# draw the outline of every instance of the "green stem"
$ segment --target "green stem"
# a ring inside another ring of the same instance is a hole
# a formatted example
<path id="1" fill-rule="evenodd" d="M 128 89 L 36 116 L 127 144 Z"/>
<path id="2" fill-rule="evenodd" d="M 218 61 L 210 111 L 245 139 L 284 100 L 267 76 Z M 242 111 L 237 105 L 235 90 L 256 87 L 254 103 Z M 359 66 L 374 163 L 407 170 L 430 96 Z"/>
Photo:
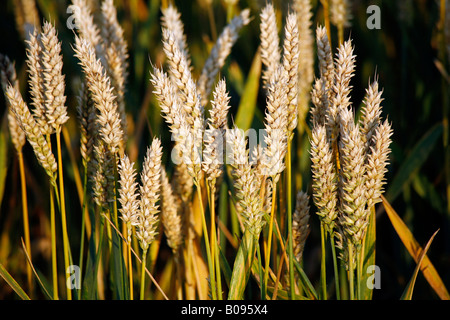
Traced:
<path id="1" fill-rule="evenodd" d="M 202 227 L 204 235 L 208 266 L 210 278 L 211 291 L 213 300 L 217 300 L 216 290 L 215 277 L 213 261 L 211 255 L 211 249 L 206 222 L 201 191 L 200 182 L 195 179 L 194 182 L 196 186 L 198 198 L 199 203 L 201 211 Z"/>
<path id="2" fill-rule="evenodd" d="M 322 299 L 327 300 L 326 276 L 326 248 L 325 244 L 326 240 L 326 234 L 324 224 L 321 220 L 320 228 L 321 230 L 321 254 L 322 252 L 321 259 L 321 277 Z"/>
<path id="3" fill-rule="evenodd" d="M 361 291 L 362 267 L 362 261 L 363 263 L 362 256 L 363 250 L 359 249 L 358 249 L 356 253 L 356 257 L 357 259 L 356 264 L 357 262 L 356 269 L 356 278 L 357 284 L 356 288 L 357 292 L 357 299 L 360 300 L 362 299 Z"/>
<path id="4" fill-rule="evenodd" d="M 336 250 L 334 240 L 334 236 L 330 231 L 330 241 L 332 253 L 333 263 L 334 271 L 335 283 L 336 299 L 339 300 L 340 300 L 340 286 L 339 275 L 337 259 Z"/>
<path id="5" fill-rule="evenodd" d="M 349 268 L 349 286 L 350 300 L 354 300 L 354 273 L 353 254 L 353 245 L 349 239 L 348 244 L 348 248 Z"/>
<path id="6" fill-rule="evenodd" d="M 103 241 L 105 229 L 105 222 L 104 213 L 100 212 L 99 240 L 97 250 L 94 269 L 95 274 L 94 279 L 94 284 L 93 288 L 96 288 L 97 286 L 98 274 L 99 266 L 102 254 L 103 246 Z"/>
<path id="7" fill-rule="evenodd" d="M 145 292 L 145 275 L 146 263 L 147 253 L 147 249 L 143 251 L 143 254 L 141 268 L 141 275 L 140 300 L 144 300 Z"/>
<path id="8" fill-rule="evenodd" d="M 260 250 L 260 246 L 258 241 L 255 242 L 257 253 L 258 262 L 259 268 L 259 275 L 260 279 L 263 279 L 263 277 L 262 260 Z M 261 283 L 261 300 L 266 300 L 266 288 L 265 283 L 263 280 Z"/>
<path id="9" fill-rule="evenodd" d="M 218 300 L 222 300 L 222 295 L 221 276 L 219 256 L 218 254 L 219 250 L 218 239 L 216 231 L 216 225 L 215 221 L 216 217 L 215 212 L 215 185 L 216 181 L 214 178 L 210 185 L 210 204 L 211 224 L 212 252 L 212 256 L 215 261 L 214 265 L 216 273 L 216 278 L 217 294 Z"/>
<path id="10" fill-rule="evenodd" d="M 118 176 L 117 165 L 117 153 L 114 153 L 113 156 L 114 163 L 113 168 L 114 179 L 113 186 L 113 193 L 112 210 L 110 210 L 112 224 L 116 232 L 112 232 L 112 246 L 113 244 L 112 253 L 115 256 L 113 260 L 115 281 L 117 281 L 117 285 L 119 289 L 117 292 L 122 299 L 127 299 L 128 289 L 126 282 L 127 282 L 128 278 L 125 268 L 122 245 L 122 242 L 119 236 L 118 206 L 117 195 Z"/>

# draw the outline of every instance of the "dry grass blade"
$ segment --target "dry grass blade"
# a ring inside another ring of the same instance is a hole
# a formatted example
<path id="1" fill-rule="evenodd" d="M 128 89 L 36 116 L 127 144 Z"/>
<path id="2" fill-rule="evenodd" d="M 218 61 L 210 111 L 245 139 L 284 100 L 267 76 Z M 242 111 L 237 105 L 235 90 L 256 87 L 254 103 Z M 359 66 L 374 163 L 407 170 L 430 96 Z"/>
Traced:
<path id="1" fill-rule="evenodd" d="M 439 230 L 439 228 L 431 237 L 428 241 L 425 247 L 418 258 L 418 261 L 412 277 L 407 286 L 401 298 L 403 300 L 411 300 L 412 298 L 413 291 L 414 287 L 420 267 L 426 254 L 430 247 L 432 242 Z"/>
<path id="2" fill-rule="evenodd" d="M 420 255 L 423 251 L 422 247 L 418 243 L 411 232 L 386 199 L 382 196 L 381 196 L 385 210 L 389 217 L 394 228 L 408 251 L 415 261 L 418 263 Z M 427 256 L 425 255 L 421 264 L 420 263 L 420 268 L 428 282 L 442 300 L 450 300 L 450 295 L 437 271 Z"/>

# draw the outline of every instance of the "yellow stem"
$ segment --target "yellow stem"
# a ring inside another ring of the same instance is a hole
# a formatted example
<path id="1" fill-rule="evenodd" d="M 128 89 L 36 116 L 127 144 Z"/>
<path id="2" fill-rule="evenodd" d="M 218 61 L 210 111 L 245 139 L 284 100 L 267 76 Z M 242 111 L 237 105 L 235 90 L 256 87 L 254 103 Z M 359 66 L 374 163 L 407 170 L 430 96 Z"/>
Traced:
<path id="1" fill-rule="evenodd" d="M 22 202 L 23 224 L 26 249 L 31 261 L 31 249 L 30 240 L 29 223 L 28 212 L 27 199 L 26 182 L 24 164 L 23 155 L 21 149 L 18 153 L 18 157 L 19 163 L 21 184 Z M 27 275 L 29 294 L 31 295 L 33 289 L 32 272 L 30 264 L 27 264 Z"/>
<path id="2" fill-rule="evenodd" d="M 268 241 L 265 256 L 265 264 L 264 283 L 266 287 L 268 287 L 267 283 L 268 279 L 269 268 L 271 251 L 272 237 L 275 211 L 276 197 L 276 185 L 275 181 L 273 185 L 272 198 L 272 202 L 270 220 L 269 224 Z"/>
<path id="3" fill-rule="evenodd" d="M 67 231 L 66 211 L 65 204 L 64 185 L 62 163 L 61 146 L 61 142 L 60 131 L 58 131 L 56 135 L 57 140 L 58 158 L 58 173 L 59 177 L 60 199 L 60 206 L 63 237 L 63 241 L 65 270 L 67 270 L 70 264 L 69 259 L 69 243 Z M 72 299 L 72 294 L 71 289 L 67 286 L 67 299 L 70 300 Z"/>
<path id="4" fill-rule="evenodd" d="M 127 239 L 127 243 L 126 241 L 127 247 L 128 268 L 129 276 L 129 282 L 130 296 L 130 300 L 132 300 L 134 299 L 133 294 L 133 274 L 132 265 L 131 246 L 131 241 L 130 241 L 128 241 L 128 236 L 129 232 L 131 236 L 131 234 L 130 230 L 128 230 L 128 226 L 126 226 L 125 225 L 124 232 L 124 239 Z M 127 222 L 127 225 L 130 223 L 131 222 Z M 130 240 L 131 240 L 131 237 L 130 236 Z"/>
<path id="5" fill-rule="evenodd" d="M 323 8 L 324 16 L 325 26 L 327 30 L 327 35 L 329 40 L 330 46 L 331 47 L 332 47 L 331 40 L 331 31 L 329 13 L 329 1 L 327 0 L 321 0 L 321 1 Z"/>
<path id="6" fill-rule="evenodd" d="M 57 267 L 57 263 L 56 240 L 56 234 L 55 219 L 54 196 L 53 192 L 54 187 L 52 184 L 50 187 L 50 218 L 51 240 L 51 251 L 52 271 L 53 293 L 53 299 L 58 301 L 58 284 Z"/>

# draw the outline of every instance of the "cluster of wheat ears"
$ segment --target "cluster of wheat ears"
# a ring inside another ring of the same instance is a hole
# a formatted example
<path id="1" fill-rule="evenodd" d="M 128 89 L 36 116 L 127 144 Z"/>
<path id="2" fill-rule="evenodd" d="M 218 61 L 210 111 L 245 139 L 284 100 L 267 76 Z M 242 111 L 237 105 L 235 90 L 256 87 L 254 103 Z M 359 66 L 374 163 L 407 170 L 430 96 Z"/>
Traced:
<path id="1" fill-rule="evenodd" d="M 128 72 L 128 49 L 112 0 L 104 0 L 96 17 L 87 0 L 73 0 L 76 27 L 72 47 L 83 73 L 77 101 L 83 186 L 80 257 L 76 260 L 67 224 L 61 140 L 68 118 L 61 46 L 55 27 L 49 22 L 27 29 L 26 54 L 30 102 L 23 100 L 13 64 L 7 56 L 1 56 L 2 83 L 9 108 L 8 116 L 11 139 L 21 162 L 23 148 L 27 140 L 49 179 L 51 235 L 51 286 L 46 286 L 35 272 L 31 257 L 24 184 L 24 247 L 28 257 L 29 289 L 37 279 L 49 299 L 106 298 L 110 289 L 112 298 L 134 299 L 138 288 L 139 298 L 204 299 L 244 299 L 250 279 L 258 285 L 261 299 L 327 299 L 330 295 L 338 299 L 345 289 L 351 299 L 366 298 L 363 267 L 367 251 L 366 238 L 369 226 L 374 223 L 374 206 L 381 201 L 392 133 L 390 122 L 382 119 L 382 94 L 375 74 L 367 87 L 360 118 L 356 120 L 351 101 L 351 80 L 356 66 L 352 40 L 340 41 L 333 55 L 328 26 L 317 26 L 315 38 L 312 32 L 310 1 L 297 0 L 286 15 L 282 41 L 280 41 L 275 7 L 269 3 L 260 11 L 260 56 L 262 64 L 262 92 L 265 96 L 264 134 L 258 143 L 251 144 L 244 131 L 229 122 L 230 98 L 224 78 L 217 78 L 242 29 L 254 20 L 248 9 L 240 11 L 220 33 L 197 79 L 194 73 L 181 15 L 172 4 L 162 9 L 162 39 L 166 66 L 152 66 L 149 78 L 163 117 L 172 135 L 173 147 L 163 146 L 159 137 L 152 137 L 141 164 L 130 161 L 127 149 L 128 130 L 125 97 Z M 321 281 L 317 291 L 303 270 L 303 252 L 310 229 L 310 207 L 320 220 L 322 248 Z M 311 200 L 306 190 L 292 190 L 293 137 L 309 132 L 312 181 Z M 161 287 L 152 272 L 161 240 L 165 238 L 172 252 L 170 286 Z M 233 208 L 228 211 L 237 218 L 242 237 L 235 239 L 230 233 L 226 222 L 219 219 L 219 200 L 224 180 L 229 182 Z M 57 250 L 63 250 L 64 270 L 75 264 L 81 268 L 81 288 L 71 288 L 60 276 L 63 272 L 57 261 Z M 349 24 L 345 1 L 332 1 L 334 15 L 331 20 L 341 30 Z M 56 212 L 60 213 L 62 244 L 56 240 Z M 221 234 L 225 234 L 234 250 L 226 252 Z M 333 266 L 334 281 L 326 281 L 326 267 Z M 332 263 L 327 263 L 324 253 L 329 244 Z M 315 47 L 320 74 L 314 75 Z M 165 166 L 162 162 L 164 152 L 168 157 L 173 163 Z"/>

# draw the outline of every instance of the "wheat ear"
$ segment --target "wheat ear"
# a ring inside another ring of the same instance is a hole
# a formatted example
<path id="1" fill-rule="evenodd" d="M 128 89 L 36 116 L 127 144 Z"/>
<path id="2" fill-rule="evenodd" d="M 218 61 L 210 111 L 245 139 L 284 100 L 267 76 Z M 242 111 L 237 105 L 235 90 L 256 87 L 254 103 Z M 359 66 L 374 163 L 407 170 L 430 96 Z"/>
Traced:
<path id="1" fill-rule="evenodd" d="M 333 231 L 335 225 L 338 212 L 337 207 L 337 174 L 332 151 L 332 148 L 329 143 L 327 138 L 325 126 L 319 124 L 314 126 L 312 130 L 311 147 L 311 162 L 313 199 L 317 209 L 317 213 L 328 231 Z"/>
<path id="2" fill-rule="evenodd" d="M 275 183 L 278 179 L 280 174 L 285 168 L 284 160 L 287 150 L 287 146 L 288 134 L 286 129 L 288 121 L 287 96 L 286 93 L 286 78 L 282 68 L 280 67 L 275 72 L 268 86 L 267 107 L 265 119 L 265 123 L 266 135 L 264 140 L 266 144 L 262 160 L 263 170 L 263 174 L 272 178 Z"/>
<path id="3" fill-rule="evenodd" d="M 339 133 L 339 125 L 340 121 L 339 119 L 340 111 L 347 108 L 351 105 L 350 98 L 350 93 L 352 86 L 350 85 L 350 81 L 353 76 L 355 67 L 355 55 L 353 55 L 353 49 L 350 39 L 339 46 L 336 58 L 335 59 L 335 83 L 333 87 L 333 98 L 329 108 L 329 112 L 327 116 L 327 123 L 329 130 L 329 135 L 333 143 L 336 141 Z"/>
<path id="4" fill-rule="evenodd" d="M 143 168 L 141 174 L 141 184 L 139 188 L 140 195 L 137 236 L 141 247 L 145 253 L 149 246 L 154 240 L 157 233 L 157 228 L 159 208 L 158 202 L 160 198 L 161 174 L 161 167 L 162 149 L 160 140 L 158 138 L 154 138 L 150 147 L 148 147 L 146 155 L 144 159 Z"/>
<path id="5" fill-rule="evenodd" d="M 164 168 L 161 168 L 161 220 L 163 224 L 164 228 L 164 232 L 167 238 L 167 241 L 169 246 L 176 255 L 180 247 L 183 242 L 183 228 L 181 216 L 178 213 L 178 209 L 176 200 L 173 191 L 172 187 L 167 176 L 166 172 Z"/>
<path id="6" fill-rule="evenodd" d="M 284 44 L 283 47 L 283 64 L 287 85 L 286 96 L 287 94 L 288 114 L 288 125 L 289 139 L 292 139 L 293 132 L 297 126 L 298 119 L 298 95 L 299 87 L 298 83 L 299 77 L 299 34 L 297 22 L 297 17 L 294 13 L 290 13 L 286 19 Z"/>
<path id="7" fill-rule="evenodd" d="M 42 58 L 43 50 L 41 42 L 41 34 L 38 33 L 36 28 L 29 36 L 29 38 L 26 42 L 27 45 L 26 54 L 27 71 L 29 75 L 29 83 L 31 99 L 31 104 L 33 108 L 32 112 L 36 121 L 39 125 L 44 135 L 50 135 L 53 131 L 52 127 L 48 121 L 46 114 L 45 101 L 45 94 Z"/>
<path id="8" fill-rule="evenodd" d="M 309 196 L 304 191 L 298 191 L 296 199 L 296 205 L 295 210 L 292 217 L 293 221 L 292 227 L 293 237 L 293 250 L 295 258 L 300 262 L 302 258 L 303 253 L 306 240 L 309 234 L 309 224 L 308 224 L 310 216 Z"/>
<path id="9" fill-rule="evenodd" d="M 43 51 L 42 52 L 42 63 L 45 97 L 45 110 L 48 123 L 54 128 L 57 133 L 61 131 L 61 126 L 68 120 L 67 111 L 65 106 L 66 98 L 64 94 L 65 86 L 65 78 L 62 72 L 62 68 L 63 64 L 61 52 L 61 43 L 58 39 L 56 30 L 52 24 L 48 22 L 44 22 L 41 39 Z"/>
<path id="10" fill-rule="evenodd" d="M 352 16 L 350 8 L 350 0 L 331 0 L 331 5 L 330 9 L 331 15 L 331 21 L 336 27 L 337 25 L 338 31 L 339 43 L 343 42 L 343 36 L 344 28 L 351 27 L 351 22 Z"/>
<path id="11" fill-rule="evenodd" d="M 298 67 L 299 68 L 298 75 L 299 76 L 298 83 L 298 110 L 299 114 L 298 116 L 299 128 L 302 128 L 309 109 L 310 95 L 310 91 L 311 85 L 314 79 L 314 39 L 311 28 L 312 22 L 312 9 L 311 0 L 296 0 L 293 4 L 293 8 L 296 14 L 298 20 L 299 50 L 300 53 Z"/>
<path id="12" fill-rule="evenodd" d="M 224 143 L 225 130 L 228 128 L 227 119 L 227 115 L 230 107 L 228 103 L 230 98 L 226 91 L 226 84 L 224 80 L 220 80 L 214 92 L 214 99 L 212 102 L 212 107 L 210 111 L 210 116 L 208 120 L 208 129 L 205 134 L 204 141 L 205 145 L 203 155 L 203 169 L 206 174 L 206 178 L 211 181 L 214 181 L 219 178 L 222 174 Z"/>
<path id="13" fill-rule="evenodd" d="M 93 171 L 90 161 L 93 156 L 93 152 L 94 144 L 96 140 L 97 136 L 96 129 L 97 128 L 96 121 L 96 111 L 92 101 L 89 96 L 89 92 L 86 87 L 85 83 L 82 83 L 77 96 L 77 107 L 76 105 L 77 114 L 80 125 L 80 151 L 83 161 L 83 166 L 91 169 L 87 171 L 89 177 Z"/>
<path id="14" fill-rule="evenodd" d="M 279 39 L 275 11 L 274 7 L 272 3 L 268 3 L 262 10 L 260 14 L 260 21 L 261 19 L 260 28 L 261 52 L 261 56 L 262 62 L 265 67 L 265 70 L 263 70 L 263 76 L 262 76 L 264 85 L 266 86 L 272 77 L 279 65 L 281 57 L 279 46 L 280 46 L 280 41 Z"/>
<path id="15" fill-rule="evenodd" d="M 113 88 L 113 94 L 115 95 L 121 120 L 121 125 L 124 136 L 124 141 L 127 141 L 127 119 L 125 105 L 125 87 L 128 74 L 128 51 L 127 44 L 124 38 L 124 32 L 117 19 L 117 12 L 112 0 L 104 0 L 101 5 L 102 19 L 102 30 L 103 42 L 105 46 L 105 52 L 106 68 L 111 80 L 111 84 Z"/>
<path id="16" fill-rule="evenodd" d="M 319 67 L 320 76 L 325 84 L 326 92 L 330 100 L 334 99 L 333 98 L 333 90 L 335 78 L 335 71 L 330 43 L 328 37 L 326 28 L 322 26 L 318 26 L 316 30 L 316 34 L 317 52 Z"/>
<path id="17" fill-rule="evenodd" d="M 386 182 L 384 176 L 387 171 L 386 167 L 389 162 L 389 157 L 390 150 L 389 146 L 391 142 L 392 129 L 390 124 L 386 120 L 376 128 L 372 138 L 372 145 L 370 148 L 370 152 L 367 157 L 366 172 L 366 195 L 368 208 L 381 201 L 381 195 L 383 192 L 383 186 Z"/>
<path id="18" fill-rule="evenodd" d="M 119 190 L 119 201 L 121 205 L 120 211 L 122 220 L 125 222 L 127 228 L 128 242 L 131 243 L 132 226 L 136 226 L 138 223 L 139 201 L 138 196 L 138 184 L 136 181 L 136 177 L 137 173 L 134 167 L 134 163 L 131 162 L 126 154 L 122 158 L 118 167 L 120 189 Z"/>
<path id="19" fill-rule="evenodd" d="M 90 1 L 84 0 L 72 0 L 72 5 L 68 7 L 71 8 L 73 14 L 75 26 L 80 37 L 84 39 L 92 45 L 98 58 L 104 60 L 104 50 L 103 43 L 101 40 L 101 33 L 97 26 L 94 22 L 94 18 L 92 14 L 91 9 Z"/>
<path id="20" fill-rule="evenodd" d="M 250 231 L 253 235 L 258 236 L 264 224 L 261 198 L 259 195 L 260 190 L 259 180 L 256 175 L 249 162 L 244 132 L 240 129 L 236 127 L 227 131 L 227 143 L 229 147 L 226 149 L 231 151 L 228 159 L 233 169 L 232 174 L 234 178 L 234 185 L 236 192 L 236 196 L 238 200 L 237 207 L 238 212 L 242 215 L 244 222 L 244 227 Z"/>
<path id="21" fill-rule="evenodd" d="M 368 223 L 368 212 L 366 209 L 365 184 L 366 180 L 365 173 L 366 168 L 365 163 L 364 142 L 358 125 L 355 125 L 352 111 L 344 108 L 340 113 L 340 134 L 339 149 L 341 168 L 339 180 L 340 208 L 341 214 L 339 217 L 339 223 L 344 233 L 344 237 L 352 242 L 355 247 L 360 246 L 364 237 L 366 228 Z"/>
<path id="22" fill-rule="evenodd" d="M 190 54 L 189 53 L 186 36 L 184 32 L 184 25 L 181 19 L 181 15 L 176 8 L 171 3 L 166 9 L 162 10 L 161 24 L 163 28 L 168 30 L 172 32 L 179 47 L 185 57 L 186 57 L 187 65 L 191 66 Z M 166 41 L 169 39 L 162 38 Z M 164 31 L 163 34 L 164 37 Z"/>
<path id="23" fill-rule="evenodd" d="M 57 164 L 53 154 L 44 136 L 29 110 L 21 95 L 17 89 L 9 85 L 6 91 L 6 95 L 9 99 L 9 103 L 15 116 L 17 121 L 24 132 L 28 141 L 31 145 L 40 164 L 45 170 L 50 179 L 50 181 L 56 188 L 56 178 Z"/>
<path id="24" fill-rule="evenodd" d="M 184 143 L 184 137 L 181 132 L 188 132 L 186 117 L 177 93 L 177 88 L 170 79 L 168 75 L 159 68 L 154 68 L 150 80 L 154 88 L 153 92 L 158 100 L 162 115 L 169 127 L 176 141 L 172 155 L 176 159 L 173 159 L 177 165 L 174 170 L 173 179 L 178 182 L 174 184 L 174 192 L 183 200 L 187 200 L 192 192 L 193 181 L 188 171 L 188 168 L 185 162 L 183 162 L 182 147 L 181 147 Z"/>
<path id="25" fill-rule="evenodd" d="M 378 86 L 377 80 L 373 81 L 366 90 L 366 94 L 363 101 L 364 105 L 361 111 L 361 118 L 360 123 L 364 141 L 365 141 L 366 153 L 368 153 L 373 145 L 373 138 L 376 129 L 380 123 L 381 113 L 382 91 L 379 91 Z"/>
<path id="26" fill-rule="evenodd" d="M 232 47 L 237 40 L 239 31 L 250 22 L 250 13 L 249 9 L 244 9 L 238 16 L 234 17 L 228 25 L 224 28 L 205 63 L 198 81 L 198 87 L 199 93 L 202 98 L 201 104 L 205 106 L 208 102 L 208 97 L 209 97 L 215 80 L 218 73 L 223 66 L 227 57 L 230 53 Z"/>
<path id="27" fill-rule="evenodd" d="M 204 128 L 203 119 L 203 107 L 201 104 L 201 98 L 198 93 L 196 84 L 195 83 L 187 61 L 187 58 L 181 49 L 180 49 L 176 40 L 176 36 L 170 31 L 166 29 L 163 29 L 163 43 L 164 51 L 169 62 L 171 78 L 173 80 L 179 91 L 179 97 L 188 122 L 194 129 Z"/>
<path id="28" fill-rule="evenodd" d="M 1 85 L 5 95 L 7 90 L 8 85 L 10 85 L 19 91 L 19 85 L 15 69 L 14 63 L 10 61 L 9 57 L 2 54 L 0 54 L 0 73 Z M 26 137 L 24 132 L 17 121 L 12 110 L 8 103 L 8 124 L 12 142 L 17 152 L 20 153 L 26 141 Z"/>
<path id="29" fill-rule="evenodd" d="M 113 89 L 111 85 L 110 80 L 105 73 L 102 64 L 97 59 L 94 51 L 90 43 L 76 36 L 75 39 L 75 55 L 79 60 L 85 74 L 87 83 L 91 98 L 99 112 L 97 119 L 99 126 L 99 132 L 106 145 L 110 150 L 112 154 L 117 153 L 121 145 L 123 145 L 123 132 L 121 126 L 120 115 L 118 112 L 118 107 L 113 94 Z"/>

